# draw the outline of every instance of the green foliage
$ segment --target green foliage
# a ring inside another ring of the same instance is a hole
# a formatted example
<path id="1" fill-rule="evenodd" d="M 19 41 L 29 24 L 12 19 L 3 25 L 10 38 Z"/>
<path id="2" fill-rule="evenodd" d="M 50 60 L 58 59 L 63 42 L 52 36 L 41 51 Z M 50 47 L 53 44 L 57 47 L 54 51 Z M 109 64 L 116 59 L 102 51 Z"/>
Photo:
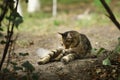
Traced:
<path id="1" fill-rule="evenodd" d="M 111 63 L 109 58 L 108 57 L 102 61 L 103 66 L 104 65 L 108 65 L 111 66 Z"/>
<path id="2" fill-rule="evenodd" d="M 105 50 L 105 48 L 100 48 L 97 52 L 96 54 L 98 55 L 102 54 Z"/>
<path id="3" fill-rule="evenodd" d="M 99 1 L 101 0 L 94 0 L 93 3 L 93 4 L 96 8 L 96 11 L 100 12 L 104 14 L 106 14 L 106 11 L 103 10 L 105 10 L 101 2 Z M 105 0 L 108 5 L 110 4 L 111 0 Z"/>
<path id="4" fill-rule="evenodd" d="M 0 44 L 4 45 L 2 44 L 6 44 L 6 41 L 5 40 L 1 40 L 0 43 Z"/>
<path id="5" fill-rule="evenodd" d="M 28 56 L 30 54 L 28 53 L 19 53 L 20 56 Z"/>
<path id="6" fill-rule="evenodd" d="M 115 49 L 114 52 L 116 53 L 120 53 L 120 36 L 118 39 L 118 44 Z"/>
<path id="7" fill-rule="evenodd" d="M 0 71 L 5 60 L 6 56 L 9 51 L 11 51 L 11 47 L 13 47 L 12 44 L 14 43 L 14 39 L 12 38 L 14 31 L 15 26 L 17 29 L 18 27 L 23 21 L 22 17 L 21 17 L 17 11 L 18 4 L 15 6 L 14 5 L 14 0 L 9 0 L 7 1 L 1 1 L 4 3 L 0 5 L 2 8 L 0 8 L 1 11 L 0 16 L 1 19 L 0 24 L 0 31 L 4 31 L 3 30 L 5 27 L 7 29 L 5 33 L 7 37 L 8 38 L 4 38 L 2 41 L 0 41 L 1 44 L 5 44 L 4 50 L 0 65 Z M 20 0 L 17 0 L 17 3 L 19 3 L 18 1 Z M 6 21 L 5 25 L 4 22 L 4 21 Z M 16 65 L 14 64 L 13 64 L 14 66 Z M 4 40 L 5 39 L 5 42 Z"/>
<path id="8" fill-rule="evenodd" d="M 65 23 L 60 20 L 54 20 L 53 22 L 55 26 L 60 26 L 60 24 Z"/>
<path id="9" fill-rule="evenodd" d="M 10 70 L 6 68 L 5 67 L 2 71 L 5 73 L 11 72 L 10 71 Z"/>
<path id="10" fill-rule="evenodd" d="M 16 80 L 14 76 L 9 76 L 9 80 Z"/>
<path id="11" fill-rule="evenodd" d="M 25 75 L 21 75 L 22 77 L 21 77 L 21 80 L 39 80 L 39 73 L 38 72 L 33 72 L 35 70 L 35 67 L 29 61 L 23 61 L 21 65 L 19 62 L 13 61 L 10 62 L 9 66 L 12 66 L 10 68 L 5 68 L 2 70 L 3 73 L 10 74 L 9 76 L 9 80 L 17 80 L 17 77 L 15 77 L 17 73 L 21 72 L 20 73 L 25 73 Z M 21 57 L 25 58 L 26 56 L 28 56 L 28 53 L 19 53 L 19 55 L 18 58 L 21 58 Z M 13 72 L 16 73 L 16 74 L 11 74 Z M 11 72 L 11 71 L 13 71 Z"/>
<path id="12" fill-rule="evenodd" d="M 21 17 L 19 13 L 15 11 L 16 12 L 11 13 L 11 15 L 6 17 L 6 19 L 12 22 L 12 24 L 13 22 L 17 29 L 20 23 L 21 24 L 23 22 L 22 15 Z"/>
<path id="13" fill-rule="evenodd" d="M 12 62 L 11 60 L 10 64 L 12 65 L 13 71 L 17 71 L 22 70 L 24 69 L 20 66 L 19 67 L 17 62 Z"/>
<path id="14" fill-rule="evenodd" d="M 27 80 L 27 76 L 25 75 L 26 76 L 22 76 L 21 80 Z"/>
<path id="15" fill-rule="evenodd" d="M 32 79 L 35 80 L 39 80 L 39 75 L 38 74 L 40 73 L 33 73 L 32 75 Z"/>
<path id="16" fill-rule="evenodd" d="M 101 0 L 94 0 L 94 5 L 96 5 L 98 7 L 102 7 L 102 5 L 100 1 Z M 111 1 L 112 0 L 105 0 L 108 5 Z"/>
<path id="17" fill-rule="evenodd" d="M 54 20 L 54 25 L 58 26 L 59 24 L 60 26 L 60 22 L 56 20 Z"/>
<path id="18" fill-rule="evenodd" d="M 101 48 L 98 50 L 94 50 L 97 52 L 95 52 L 97 56 L 107 54 L 107 52 L 105 48 Z M 111 61 L 110 60 L 111 55 L 110 54 L 107 56 L 106 57 L 102 62 L 103 65 L 109 65 L 110 66 L 111 65 Z M 105 53 L 104 54 L 104 52 L 105 52 Z"/>
<path id="19" fill-rule="evenodd" d="M 23 68 L 18 66 L 13 66 L 14 71 L 23 70 Z"/>
<path id="20" fill-rule="evenodd" d="M 2 69 L 2 73 L 5 74 L 3 73 L 7 74 L 7 78 L 10 80 L 17 80 L 16 77 L 16 76 L 18 72 L 22 72 L 22 71 L 27 74 L 24 76 L 27 76 L 26 78 L 22 79 L 23 80 L 28 80 L 28 78 L 27 77 L 29 76 L 33 76 L 31 77 L 36 79 L 29 79 L 31 80 L 38 80 L 37 73 L 35 74 L 36 73 L 32 73 L 35 69 L 33 65 L 28 61 L 23 62 L 22 64 L 13 59 L 13 61 L 11 57 L 13 55 L 11 55 L 13 51 L 11 49 L 13 42 L 14 38 L 13 40 L 13 35 L 15 28 L 14 30 L 15 26 L 18 30 L 18 26 L 23 22 L 23 19 L 17 11 L 16 8 L 17 8 L 17 4 L 14 8 L 14 1 L 12 0 L 8 0 L 9 2 L 4 2 L 5 4 L 6 5 L 2 4 L 0 6 L 2 6 L 2 8 L 0 8 L 1 13 L 0 13 L 0 18 L 1 17 L 4 19 L 0 22 L 0 37 L 2 36 L 2 32 L 3 30 L 5 35 L 6 34 L 5 36 L 7 36 L 7 38 L 3 37 L 5 38 L 2 40 L 0 40 L 0 44 L 5 44 L 5 48 L 4 50 L 5 50 L 3 54 L 3 56 L 1 60 L 0 67 L 1 65 L 0 70 Z M 9 53 L 8 58 L 9 56 L 8 62 L 6 68 L 2 68 L 2 66 L 4 62 L 4 61 L 6 58 L 7 53 Z M 19 53 L 19 57 L 24 57 L 30 55 L 27 53 Z M 7 9 L 4 9 L 6 6 L 7 5 Z M 3 16 L 1 16 L 2 15 L 3 15 L 2 13 L 6 14 Z M 4 29 L 4 28 L 6 28 L 5 32 Z M 6 3 L 10 3 L 8 4 Z M 7 13 L 4 13 L 5 12 Z"/>
<path id="21" fill-rule="evenodd" d="M 119 80 L 120 80 L 120 74 L 119 72 L 118 79 Z"/>
<path id="22" fill-rule="evenodd" d="M 22 65 L 25 69 L 26 71 L 30 71 L 33 72 L 35 69 L 33 65 L 28 61 L 24 62 Z"/>
<path id="23" fill-rule="evenodd" d="M 33 72 L 35 69 L 33 65 L 28 61 L 23 62 L 21 65 L 18 65 L 18 63 L 14 61 L 11 61 L 10 63 L 13 67 L 14 71 L 21 70 L 23 70 L 23 67 L 25 71 L 29 71 Z M 28 56 L 28 53 L 19 53 L 19 56 L 21 56 L 25 58 L 25 56 Z"/>
<path id="24" fill-rule="evenodd" d="M 77 3 L 81 2 L 82 4 L 82 2 L 87 3 L 90 1 L 88 0 L 58 0 L 59 3 L 64 4 L 70 4 Z"/>
<path id="25" fill-rule="evenodd" d="M 118 39 L 118 44 L 114 50 L 112 51 L 107 51 L 106 49 L 102 48 L 100 48 L 97 52 L 96 51 L 97 55 L 103 54 L 101 55 L 106 55 L 106 57 L 102 62 L 103 65 L 107 65 L 111 66 L 111 59 L 112 61 L 113 57 L 118 56 L 116 55 L 120 53 L 120 36 Z"/>
<path id="26" fill-rule="evenodd" d="M 28 76 L 26 75 L 22 76 L 21 80 L 34 80 L 39 80 L 39 75 L 38 74 L 40 73 L 31 73 L 31 77 L 32 78 L 28 79 Z"/>
<path id="27" fill-rule="evenodd" d="M 4 34 L 0 33 L 0 37 L 4 36 L 2 35 Z"/>
<path id="28" fill-rule="evenodd" d="M 28 1 L 30 0 L 25 0 L 26 3 L 30 2 Z"/>
<path id="29" fill-rule="evenodd" d="M 120 51 L 120 45 L 116 47 L 115 52 L 119 53 Z"/>
<path id="30" fill-rule="evenodd" d="M 4 28 L 0 27 L 0 31 L 3 31 L 3 29 Z"/>

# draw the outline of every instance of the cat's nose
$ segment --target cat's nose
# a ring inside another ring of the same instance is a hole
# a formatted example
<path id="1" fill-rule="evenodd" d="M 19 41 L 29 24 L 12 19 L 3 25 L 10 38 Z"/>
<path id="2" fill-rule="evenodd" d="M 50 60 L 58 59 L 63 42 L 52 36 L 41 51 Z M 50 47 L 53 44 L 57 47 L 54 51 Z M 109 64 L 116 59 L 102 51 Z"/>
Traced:
<path id="1" fill-rule="evenodd" d="M 67 38 L 67 41 L 71 41 L 71 38 Z"/>
<path id="2" fill-rule="evenodd" d="M 69 33 L 67 36 L 67 39 L 72 39 L 72 37 Z"/>
<path id="3" fill-rule="evenodd" d="M 72 37 L 69 38 L 68 36 L 67 41 L 71 41 L 72 39 Z"/>

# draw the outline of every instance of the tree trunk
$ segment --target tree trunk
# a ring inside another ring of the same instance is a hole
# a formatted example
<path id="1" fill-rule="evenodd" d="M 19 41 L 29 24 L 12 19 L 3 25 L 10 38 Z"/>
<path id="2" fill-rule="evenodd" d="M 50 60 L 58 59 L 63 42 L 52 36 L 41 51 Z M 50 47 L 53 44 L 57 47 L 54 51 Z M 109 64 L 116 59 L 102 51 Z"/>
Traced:
<path id="1" fill-rule="evenodd" d="M 53 17 L 57 15 L 57 0 L 53 0 L 53 13 L 52 11 Z"/>
<path id="2" fill-rule="evenodd" d="M 40 2 L 39 1 L 41 0 L 29 0 L 28 3 L 28 9 L 27 9 L 29 13 L 33 13 L 40 10 Z"/>

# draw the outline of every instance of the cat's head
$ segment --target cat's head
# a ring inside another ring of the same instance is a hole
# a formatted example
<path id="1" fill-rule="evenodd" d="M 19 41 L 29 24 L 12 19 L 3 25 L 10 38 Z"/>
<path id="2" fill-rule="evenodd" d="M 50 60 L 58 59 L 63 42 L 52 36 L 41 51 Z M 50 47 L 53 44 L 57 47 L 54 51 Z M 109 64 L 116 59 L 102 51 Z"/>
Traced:
<path id="1" fill-rule="evenodd" d="M 62 41 L 64 46 L 66 47 L 64 48 L 69 48 L 72 43 L 74 43 L 75 39 L 77 39 L 78 36 L 76 36 L 80 34 L 79 33 L 75 31 L 68 31 L 63 33 L 59 33 L 62 37 Z"/>

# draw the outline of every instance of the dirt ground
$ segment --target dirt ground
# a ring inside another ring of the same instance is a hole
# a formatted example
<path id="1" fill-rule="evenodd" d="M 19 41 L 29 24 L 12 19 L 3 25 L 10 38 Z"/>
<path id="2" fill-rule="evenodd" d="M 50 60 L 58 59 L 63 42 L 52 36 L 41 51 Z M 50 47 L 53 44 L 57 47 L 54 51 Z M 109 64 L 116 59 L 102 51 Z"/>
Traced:
<path id="1" fill-rule="evenodd" d="M 40 35 L 39 33 L 36 37 L 36 35 L 32 35 L 29 33 L 24 33 L 26 35 L 22 35 L 24 34 L 22 33 L 18 35 L 21 36 L 18 39 L 18 43 L 15 50 L 17 50 L 14 52 L 26 52 L 24 53 L 28 52 L 30 54 L 29 59 L 32 63 L 36 64 L 36 62 L 39 58 L 37 54 L 36 54 L 38 49 L 41 48 L 48 49 L 46 50 L 51 50 L 59 48 L 61 46 L 60 42 L 61 44 L 61 36 L 56 32 L 64 32 L 70 30 L 76 30 L 73 28 L 65 28 L 61 29 L 61 28 L 57 30 L 59 31 L 55 31 L 55 33 L 44 35 Z M 98 49 L 102 47 L 106 49 L 110 50 L 114 49 L 118 42 L 118 37 L 120 37 L 120 31 L 114 26 L 105 26 L 103 27 L 95 27 L 83 28 L 79 30 L 76 31 L 80 31 L 78 32 L 85 34 L 90 40 L 93 47 L 94 48 Z"/>
<path id="2" fill-rule="evenodd" d="M 23 33 L 19 34 L 19 39 L 18 37 L 17 45 L 15 47 L 15 52 L 18 53 L 22 52 L 23 53 L 29 53 L 29 56 L 25 57 L 21 59 L 20 60 L 20 61 L 24 61 L 27 60 L 31 62 L 35 67 L 36 71 L 38 71 L 41 77 L 40 76 L 40 80 L 89 80 L 89 75 L 87 75 L 87 79 L 85 76 L 82 78 L 81 78 L 83 74 L 81 74 L 79 73 L 89 74 L 83 71 L 80 71 L 76 72 L 74 71 L 76 71 L 89 65 L 93 62 L 97 60 L 96 59 L 94 60 L 89 59 L 81 60 L 77 60 L 74 62 L 70 62 L 70 64 L 66 65 L 66 66 L 60 62 L 53 62 L 43 65 L 38 65 L 37 62 L 39 59 L 40 58 L 38 54 L 37 55 L 37 51 L 41 48 L 49 50 L 55 49 L 60 47 L 61 45 L 60 46 L 61 37 L 57 32 L 64 32 L 70 30 L 76 30 L 73 28 L 59 28 L 58 31 L 55 31 L 55 33 L 44 35 L 39 35 L 41 34 L 35 35 L 31 35 L 31 33 Z M 120 37 L 120 31 L 114 26 L 106 26 L 102 27 L 94 27 L 82 28 L 76 31 L 78 31 L 86 35 L 87 35 L 90 40 L 93 47 L 98 49 L 102 47 L 104 47 L 106 49 L 110 50 L 114 49 L 118 42 L 118 37 Z M 70 72 L 75 72 L 74 74 L 73 74 Z M 63 77 L 66 75 L 68 77 Z M 62 78 L 58 78 L 61 76 L 62 76 Z M 74 66 L 73 68 L 73 64 L 75 64 Z M 74 75 L 71 77 L 69 76 Z M 69 75 L 66 74 L 69 73 Z M 45 54 L 44 52 L 43 54 Z M 85 63 L 87 64 L 84 64 Z M 72 71 L 69 71 L 70 70 Z"/>

